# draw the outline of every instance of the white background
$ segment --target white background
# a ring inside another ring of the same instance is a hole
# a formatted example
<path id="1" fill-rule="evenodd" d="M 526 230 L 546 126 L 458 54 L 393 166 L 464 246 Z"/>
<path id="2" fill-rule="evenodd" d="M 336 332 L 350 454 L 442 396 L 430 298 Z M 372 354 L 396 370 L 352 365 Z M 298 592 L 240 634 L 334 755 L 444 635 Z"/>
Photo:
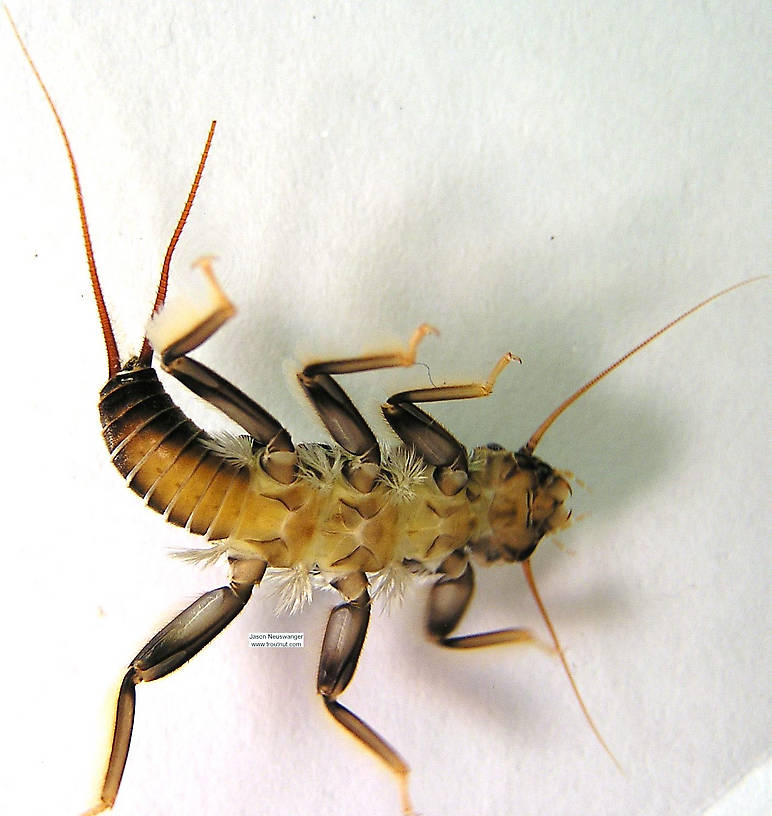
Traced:
<path id="1" fill-rule="evenodd" d="M 507 349 L 524 359 L 503 373 L 491 399 L 433 409 L 467 445 L 496 441 L 516 449 L 563 397 L 638 341 L 710 293 L 770 269 L 768 14 L 762 3 L 648 3 L 644 11 L 596 0 L 585 3 L 11 3 L 11 9 L 66 123 L 80 168 L 98 264 L 122 349 L 137 349 L 163 254 L 194 171 L 210 119 L 220 122 L 200 193 L 175 258 L 173 286 L 183 288 L 189 262 L 209 252 L 240 314 L 197 354 L 283 420 L 297 441 L 326 438 L 290 381 L 299 361 L 401 342 L 424 320 L 442 329 L 420 349 L 436 383 L 481 378 Z M 389 616 L 374 616 L 357 675 L 342 700 L 374 726 L 411 762 L 414 805 L 423 814 L 698 814 L 720 800 L 750 771 L 762 774 L 743 812 L 762 812 L 769 790 L 770 678 L 769 511 L 769 280 L 728 295 L 665 336 L 580 401 L 550 431 L 537 452 L 583 480 L 573 499 L 580 522 L 536 552 L 533 568 L 590 710 L 626 772 L 621 775 L 593 740 L 556 660 L 527 647 L 457 654 L 424 643 L 420 589 Z M 153 632 L 199 593 L 222 583 L 221 568 L 202 572 L 167 557 L 168 550 L 196 543 L 146 510 L 109 465 L 94 405 L 106 371 L 65 154 L 46 104 L 4 20 L 0 25 L 3 217 L 4 566 L 1 810 L 12 813 L 75 815 L 96 801 L 117 689 L 126 664 Z M 397 787 L 388 773 L 329 719 L 315 693 L 316 660 L 331 595 L 294 619 L 274 618 L 272 601 L 260 590 L 240 618 L 184 670 L 139 690 L 135 736 L 115 814 L 399 814 Z M 516 568 L 478 571 L 478 592 L 462 631 L 519 624 L 544 632 Z M 427 383 L 425 368 L 348 378 L 344 384 L 382 435 L 377 406 L 393 390 Z M 305 650 L 248 650 L 249 631 L 304 631 Z M 195 415 L 211 427 L 223 421 L 200 408 Z"/>

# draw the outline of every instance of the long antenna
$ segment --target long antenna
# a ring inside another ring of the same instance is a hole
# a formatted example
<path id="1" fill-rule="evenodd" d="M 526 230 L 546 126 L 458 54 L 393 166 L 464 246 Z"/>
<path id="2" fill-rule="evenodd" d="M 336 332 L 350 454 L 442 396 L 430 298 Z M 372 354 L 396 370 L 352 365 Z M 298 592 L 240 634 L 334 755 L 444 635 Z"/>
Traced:
<path id="1" fill-rule="evenodd" d="M 737 289 L 767 277 L 762 275 L 735 284 L 707 298 L 677 317 L 633 348 L 613 363 L 596 375 L 560 404 L 541 424 L 520 451 L 531 455 L 545 433 L 559 416 L 570 406 L 583 395 L 609 374 L 642 349 L 680 322 L 705 306 L 723 296 Z"/>
<path id="2" fill-rule="evenodd" d="M 16 39 L 43 92 L 57 124 L 66 149 L 74 183 L 80 218 L 82 234 L 91 283 L 106 348 L 109 377 L 112 378 L 121 368 L 119 355 L 109 316 L 102 293 L 95 263 L 80 181 L 74 157 L 65 128 L 47 88 L 21 37 L 8 8 L 3 6 Z"/>
<path id="3" fill-rule="evenodd" d="M 680 315 L 633 348 L 613 363 L 592 378 L 560 404 L 540 425 L 525 445 L 521 448 L 520 452 L 531 455 L 545 433 L 559 416 L 571 405 L 610 373 L 647 345 L 669 330 L 678 323 L 708 304 L 734 290 L 759 280 L 768 276 L 758 276 L 733 285 L 707 298 Z M 620 771 L 621 767 L 594 723 L 584 702 L 569 666 L 556 632 L 536 586 L 529 560 L 521 563 L 528 586 L 550 635 L 555 649 L 567 676 L 582 713 L 598 741 Z"/>
<path id="4" fill-rule="evenodd" d="M 582 713 L 598 741 L 620 772 L 624 771 L 600 733 L 589 712 L 580 693 L 555 630 L 535 584 L 529 560 L 524 560 L 521 564 L 528 586 L 551 637 L 554 646 L 571 686 Z"/>

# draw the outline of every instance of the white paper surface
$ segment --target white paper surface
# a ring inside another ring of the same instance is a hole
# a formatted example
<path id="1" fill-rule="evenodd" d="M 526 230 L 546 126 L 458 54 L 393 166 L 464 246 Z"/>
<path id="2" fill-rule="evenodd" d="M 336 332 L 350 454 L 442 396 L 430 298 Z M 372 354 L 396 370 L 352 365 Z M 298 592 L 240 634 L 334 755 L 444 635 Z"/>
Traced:
<path id="1" fill-rule="evenodd" d="M 183 287 L 189 262 L 210 253 L 240 314 L 197 354 L 283 420 L 297 441 L 326 438 L 291 383 L 298 362 L 402 342 L 425 320 L 443 332 L 420 347 L 435 383 L 482 378 L 507 349 L 524 358 L 502 374 L 492 398 L 431 409 L 469 446 L 494 440 L 515 449 L 571 390 L 683 310 L 725 286 L 770 270 L 768 15 L 761 4 L 647 4 L 645 11 L 609 3 L 127 3 L 11 3 L 11 10 L 67 126 L 79 167 L 100 271 L 122 350 L 137 351 L 160 264 L 213 117 L 219 125 L 199 195 L 175 257 L 172 287 Z M 533 569 L 590 711 L 626 772 L 619 774 L 585 725 L 558 662 L 531 648 L 447 653 L 423 642 L 421 591 L 389 616 L 374 616 L 357 675 L 342 700 L 399 749 L 411 765 L 413 804 L 423 814 L 699 814 L 720 801 L 740 779 L 768 763 L 770 726 L 769 481 L 769 280 L 721 299 L 661 339 L 574 406 L 545 437 L 538 453 L 583 480 L 573 499 L 579 523 L 536 553 Z M 94 407 L 106 372 L 65 153 L 42 96 L 5 23 L 0 26 L 4 261 L 5 573 L 2 612 L 6 659 L 0 742 L 4 812 L 77 814 L 96 801 L 121 672 L 143 643 L 186 603 L 224 580 L 219 567 L 202 573 L 166 556 L 192 540 L 144 508 L 110 467 Z M 389 773 L 332 722 L 314 692 L 318 650 L 332 596 L 293 619 L 274 618 L 272 601 L 259 592 L 239 619 L 184 670 L 138 690 L 137 727 L 115 814 L 399 814 L 397 787 Z M 517 569 L 478 570 L 478 591 L 463 632 L 523 624 L 545 636 Z M 382 435 L 377 404 L 391 392 L 428 382 L 424 367 L 348 378 L 344 385 Z M 304 650 L 248 650 L 249 631 L 304 631 Z M 755 785 L 736 812 L 764 813 L 770 786 Z M 195 416 L 210 427 L 224 423 L 196 405 Z"/>

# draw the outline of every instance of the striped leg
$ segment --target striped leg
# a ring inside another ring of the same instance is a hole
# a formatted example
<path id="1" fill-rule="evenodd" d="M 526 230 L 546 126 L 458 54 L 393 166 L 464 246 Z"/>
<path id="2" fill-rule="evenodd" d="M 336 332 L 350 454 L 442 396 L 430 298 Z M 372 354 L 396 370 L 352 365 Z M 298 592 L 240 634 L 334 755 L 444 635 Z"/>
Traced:
<path id="1" fill-rule="evenodd" d="M 430 593 L 426 626 L 428 637 L 440 645 L 452 648 L 475 648 L 506 643 L 527 643 L 540 643 L 528 630 L 520 628 L 509 628 L 468 635 L 448 637 L 460 621 L 466 610 L 472 597 L 474 586 L 474 574 L 466 554 L 458 549 L 443 560 L 437 571 L 442 574 L 432 587 Z"/>
<path id="2" fill-rule="evenodd" d="M 282 484 L 289 484 L 294 480 L 296 472 L 296 457 L 290 435 L 277 420 L 243 392 L 209 368 L 186 355 L 214 334 L 236 311 L 215 279 L 209 258 L 203 258 L 198 263 L 204 274 L 207 289 L 205 301 L 193 309 L 188 303 L 183 309 L 173 303 L 166 305 L 153 319 L 148 330 L 148 338 L 160 358 L 162 367 L 192 391 L 219 409 L 243 428 L 265 449 L 261 460 L 266 472 Z"/>
<path id="3" fill-rule="evenodd" d="M 231 580 L 229 585 L 206 593 L 182 612 L 154 636 L 131 662 L 119 692 L 111 753 L 99 803 L 82 816 L 94 816 L 112 807 L 116 799 L 127 760 L 134 720 L 136 696 L 135 687 L 139 682 L 148 682 L 164 677 L 188 661 L 226 627 L 244 607 L 251 595 L 253 587 L 259 584 L 266 569 L 266 562 L 255 560 L 231 561 Z"/>
<path id="4" fill-rule="evenodd" d="M 518 358 L 508 352 L 498 361 L 486 382 L 418 389 L 398 393 L 390 397 L 382 407 L 383 414 L 394 430 L 405 443 L 414 447 L 425 461 L 436 468 L 434 478 L 440 490 L 446 495 L 454 495 L 464 488 L 468 480 L 468 463 L 465 448 L 458 440 L 429 415 L 417 407 L 414 403 L 478 398 L 490 395 L 497 377 L 508 363 Z"/>
<path id="5" fill-rule="evenodd" d="M 407 783 L 409 767 L 400 755 L 384 739 L 359 717 L 337 701 L 338 696 L 346 689 L 354 673 L 364 641 L 370 616 L 370 602 L 366 576 L 362 573 L 352 573 L 332 583 L 347 601 L 331 611 L 321 650 L 317 689 L 332 717 L 378 756 L 397 776 L 400 785 L 404 814 L 413 814 Z"/>
<path id="6" fill-rule="evenodd" d="M 426 334 L 437 331 L 424 323 L 414 332 L 405 351 L 320 362 L 308 365 L 298 375 L 298 380 L 322 421 L 337 444 L 356 457 L 356 461 L 348 463 L 344 472 L 348 481 L 363 494 L 371 491 L 379 475 L 380 463 L 380 450 L 374 434 L 342 388 L 331 376 L 379 369 L 414 365 L 417 345 Z"/>

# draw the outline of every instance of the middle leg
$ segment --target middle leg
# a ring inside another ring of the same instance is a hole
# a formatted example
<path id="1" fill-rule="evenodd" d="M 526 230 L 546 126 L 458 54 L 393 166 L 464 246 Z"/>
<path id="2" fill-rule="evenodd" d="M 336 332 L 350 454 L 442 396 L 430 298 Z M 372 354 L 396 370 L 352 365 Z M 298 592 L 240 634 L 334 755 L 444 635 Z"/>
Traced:
<path id="1" fill-rule="evenodd" d="M 354 673 L 364 641 L 370 616 L 370 598 L 365 573 L 351 573 L 333 582 L 333 586 L 343 595 L 346 602 L 335 607 L 330 614 L 322 646 L 316 690 L 322 695 L 326 707 L 335 720 L 343 726 L 381 759 L 399 779 L 404 814 L 413 814 L 407 783 L 409 767 L 397 751 L 392 747 L 372 728 L 355 714 L 337 701 L 338 696 L 346 689 Z"/>
<path id="2" fill-rule="evenodd" d="M 349 482 L 362 493 L 368 493 L 373 489 L 380 472 L 380 450 L 374 434 L 341 386 L 333 379 L 333 375 L 354 373 L 394 367 L 406 367 L 414 364 L 417 345 L 428 333 L 436 333 L 435 329 L 427 324 L 421 324 L 412 335 L 406 350 L 396 352 L 318 362 L 305 366 L 298 376 L 298 380 L 334 441 L 356 458 L 347 464 L 343 472 Z"/>

